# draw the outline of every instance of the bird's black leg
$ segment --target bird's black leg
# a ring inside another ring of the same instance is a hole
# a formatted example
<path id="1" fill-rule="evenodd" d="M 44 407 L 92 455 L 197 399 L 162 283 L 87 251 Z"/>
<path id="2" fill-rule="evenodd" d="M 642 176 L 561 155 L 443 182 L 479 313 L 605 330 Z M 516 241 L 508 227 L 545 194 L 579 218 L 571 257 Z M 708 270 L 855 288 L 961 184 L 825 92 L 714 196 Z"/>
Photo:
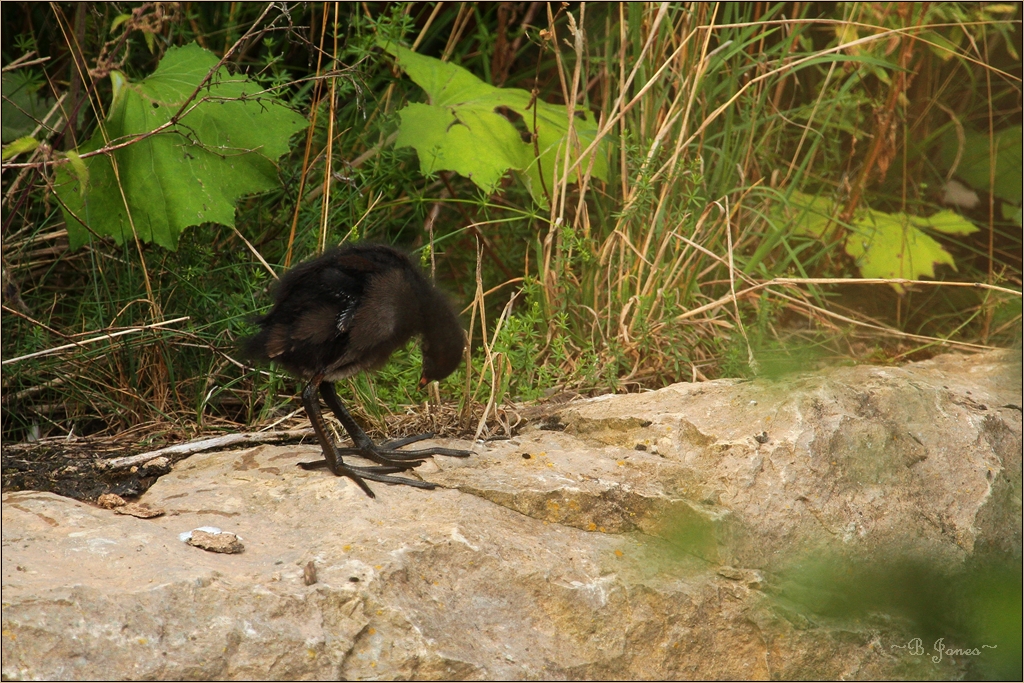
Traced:
<path id="1" fill-rule="evenodd" d="M 305 469 L 313 469 L 326 466 L 334 475 L 350 477 L 371 499 L 376 496 L 363 479 L 396 484 L 403 484 L 428 489 L 436 488 L 433 483 L 387 475 L 415 466 L 403 462 L 400 466 L 368 467 L 357 467 L 344 464 L 341 453 L 327 431 L 323 419 L 316 391 L 324 386 L 330 386 L 333 394 L 333 386 L 330 382 L 323 384 L 323 375 L 316 375 L 305 387 L 302 395 L 303 403 L 324 454 L 325 460 L 298 464 Z M 365 440 L 370 440 L 359 430 Z M 343 449 L 348 452 L 353 449 Z M 349 421 L 353 420 L 348 416 Z"/>
<path id="2" fill-rule="evenodd" d="M 386 466 L 410 469 L 421 464 L 425 456 L 442 455 L 453 457 L 467 457 L 473 453 L 469 451 L 438 447 L 406 451 L 396 450 L 400 447 L 421 440 L 432 437 L 432 434 L 424 434 L 391 441 L 378 446 L 364 433 L 342 404 L 332 383 L 324 381 L 319 388 L 326 403 L 336 415 L 352 439 L 355 447 L 350 449 L 338 449 L 338 453 L 359 455 Z"/>
<path id="3" fill-rule="evenodd" d="M 365 433 L 343 405 L 336 392 L 333 382 L 325 382 L 320 385 L 320 392 L 326 404 L 333 412 L 353 441 L 355 449 L 344 449 L 353 452 L 372 451 L 376 449 L 376 445 Z"/>
<path id="4" fill-rule="evenodd" d="M 341 455 L 337 452 L 337 446 L 326 430 L 322 415 L 317 392 L 322 381 L 322 375 L 313 378 L 306 385 L 302 393 L 302 400 L 309 419 L 320 444 L 325 458 L 325 464 L 333 473 L 338 474 L 338 469 L 342 461 Z"/>

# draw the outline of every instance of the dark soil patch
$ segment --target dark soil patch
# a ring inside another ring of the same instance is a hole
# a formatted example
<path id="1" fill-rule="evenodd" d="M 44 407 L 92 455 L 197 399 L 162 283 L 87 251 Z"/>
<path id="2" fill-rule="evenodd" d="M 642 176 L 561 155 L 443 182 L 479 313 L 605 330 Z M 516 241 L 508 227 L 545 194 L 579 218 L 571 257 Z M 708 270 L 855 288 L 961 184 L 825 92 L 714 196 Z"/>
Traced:
<path id="1" fill-rule="evenodd" d="M 47 445 L 19 446 L 5 446 L 2 451 L 2 488 L 4 492 L 26 490 L 45 491 L 87 502 L 94 502 L 103 493 L 114 493 L 124 498 L 134 498 L 142 494 L 163 474 L 169 471 L 170 467 L 135 467 L 128 469 L 112 470 L 98 466 L 97 453 L 83 452 L 82 448 L 63 448 Z"/>

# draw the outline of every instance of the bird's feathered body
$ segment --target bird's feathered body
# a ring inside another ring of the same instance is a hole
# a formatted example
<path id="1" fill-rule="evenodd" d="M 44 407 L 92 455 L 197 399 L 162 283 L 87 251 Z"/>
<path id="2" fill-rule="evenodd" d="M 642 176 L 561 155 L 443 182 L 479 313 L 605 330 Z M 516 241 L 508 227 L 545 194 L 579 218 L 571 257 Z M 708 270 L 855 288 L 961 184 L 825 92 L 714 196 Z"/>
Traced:
<path id="1" fill-rule="evenodd" d="M 405 254 L 384 245 L 364 244 L 332 249 L 289 270 L 277 285 L 273 309 L 256 321 L 261 330 L 242 344 L 246 355 L 254 361 L 275 361 L 307 382 L 301 396 L 326 460 L 303 464 L 304 468 L 327 466 L 335 475 L 351 477 L 371 498 L 374 494 L 363 479 L 433 489 L 429 483 L 391 475 L 413 468 L 429 455 L 470 456 L 470 451 L 436 447 L 411 451 L 397 450 L 402 446 L 431 435 L 421 435 L 375 445 L 346 410 L 335 392 L 333 381 L 384 365 L 393 352 L 417 335 L 421 337 L 423 362 L 421 385 L 447 377 L 460 363 L 465 343 L 461 325 L 449 302 L 426 278 Z M 354 448 L 339 448 L 327 432 L 317 396 L 318 392 L 352 438 Z M 342 458 L 351 453 L 380 463 L 379 468 L 347 465 Z"/>
<path id="2" fill-rule="evenodd" d="M 307 379 L 321 372 L 326 380 L 338 380 L 361 371 L 375 369 L 385 364 L 391 354 L 416 334 L 423 337 L 424 377 L 428 380 L 441 379 L 451 373 L 460 362 L 464 346 L 463 334 L 456 315 L 442 293 L 432 286 L 409 258 L 397 250 L 380 245 L 357 245 L 329 250 L 319 257 L 298 265 L 283 276 L 276 290 L 274 308 L 256 322 L 263 329 L 246 343 L 247 355 L 254 359 L 278 362 L 291 372 Z"/>

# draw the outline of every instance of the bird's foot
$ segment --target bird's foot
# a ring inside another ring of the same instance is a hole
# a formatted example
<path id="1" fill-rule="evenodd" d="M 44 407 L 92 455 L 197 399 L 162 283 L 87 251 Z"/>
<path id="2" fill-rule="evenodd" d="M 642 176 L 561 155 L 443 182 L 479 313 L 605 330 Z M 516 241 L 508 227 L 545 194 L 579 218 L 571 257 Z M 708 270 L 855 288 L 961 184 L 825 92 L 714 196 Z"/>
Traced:
<path id="1" fill-rule="evenodd" d="M 463 458 L 473 455 L 472 451 L 439 447 L 435 447 L 403 451 L 398 449 L 409 444 L 434 437 L 433 432 L 416 435 L 388 441 L 378 446 L 371 443 L 362 447 L 344 448 L 338 451 L 343 455 L 356 455 L 373 461 L 385 466 L 400 467 L 408 464 L 407 470 L 415 467 L 422 463 L 426 457 L 438 455 Z"/>
<path id="2" fill-rule="evenodd" d="M 435 489 L 436 485 L 425 481 L 403 477 L 389 476 L 396 473 L 410 470 L 422 464 L 427 457 L 437 455 L 452 457 L 466 457 L 473 455 L 471 451 L 456 449 L 436 447 L 404 451 L 398 449 L 408 444 L 434 437 L 431 433 L 417 435 L 388 441 L 378 446 L 368 439 L 362 447 L 334 448 L 337 460 L 335 468 L 327 459 L 297 464 L 307 470 L 328 468 L 337 476 L 346 476 L 358 484 L 368 496 L 376 497 L 364 480 L 378 481 L 386 483 L 407 485 L 425 489 Z M 363 467 L 348 465 L 341 460 L 345 456 L 357 456 L 376 462 L 379 466 Z"/>
<path id="3" fill-rule="evenodd" d="M 331 468 L 327 460 L 297 463 L 302 468 L 308 470 L 325 468 L 330 469 L 335 476 L 345 476 L 353 480 L 370 497 L 374 499 L 375 495 L 364 480 L 368 479 L 374 481 L 411 486 L 424 489 L 433 489 L 437 486 L 432 483 L 410 478 L 389 476 L 394 473 L 410 469 L 407 463 L 397 466 L 361 467 L 339 464 L 336 469 Z"/>

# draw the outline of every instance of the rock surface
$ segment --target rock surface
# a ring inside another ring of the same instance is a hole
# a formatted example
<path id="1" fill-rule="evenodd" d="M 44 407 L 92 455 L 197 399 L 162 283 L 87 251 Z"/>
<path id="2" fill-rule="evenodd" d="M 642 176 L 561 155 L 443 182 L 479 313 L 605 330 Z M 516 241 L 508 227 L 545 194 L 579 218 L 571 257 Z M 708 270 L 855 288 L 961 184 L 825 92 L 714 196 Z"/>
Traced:
<path id="1" fill-rule="evenodd" d="M 3 675 L 5 679 L 349 679 L 353 678 L 890 679 L 958 677 L 964 664 L 914 654 L 905 644 L 915 635 L 895 621 L 843 625 L 790 612 L 766 595 L 774 573 L 807 550 L 884 552 L 898 546 L 955 566 L 976 553 L 1021 554 L 1021 354 L 1001 353 L 969 357 L 945 356 L 899 368 L 849 367 L 774 381 L 678 384 L 659 391 L 576 402 L 510 440 L 477 445 L 468 461 L 438 458 L 417 468 L 418 475 L 443 487 L 433 491 L 377 484 L 371 501 L 351 481 L 294 466 L 319 455 L 315 446 L 271 447 L 194 455 L 159 480 L 138 502 L 167 514 L 143 520 L 46 493 L 22 492 L 3 495 Z M 204 525 L 237 534 L 246 548 L 239 554 L 216 554 L 185 544 L 179 536 Z"/>

